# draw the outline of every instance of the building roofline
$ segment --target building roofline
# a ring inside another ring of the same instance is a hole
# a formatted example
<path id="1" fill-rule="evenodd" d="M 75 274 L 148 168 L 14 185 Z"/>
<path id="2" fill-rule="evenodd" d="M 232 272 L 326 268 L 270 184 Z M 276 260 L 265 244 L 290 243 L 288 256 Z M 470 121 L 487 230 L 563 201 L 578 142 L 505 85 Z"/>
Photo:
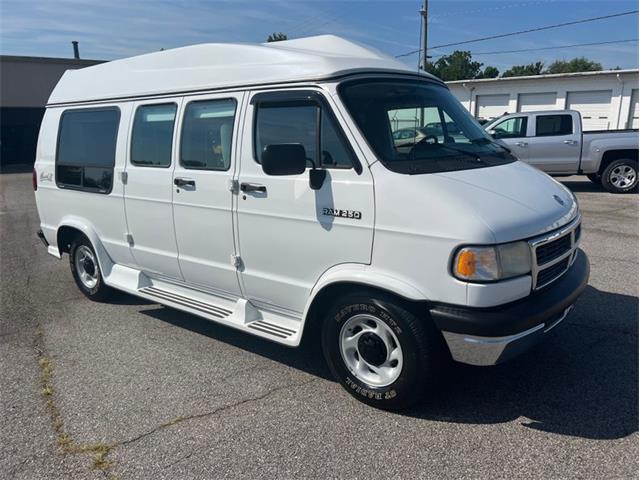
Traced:
<path id="1" fill-rule="evenodd" d="M 530 75 L 526 76 L 504 77 L 481 79 L 470 79 L 444 82 L 449 85 L 454 84 L 491 82 L 502 81 L 507 81 L 528 80 L 535 79 L 573 77 L 619 74 L 628 73 L 638 73 L 639 69 L 622 69 L 618 70 L 603 70 L 599 71 L 577 72 L 553 74 Z"/>
<path id="2" fill-rule="evenodd" d="M 0 55 L 0 61 L 10 61 L 15 62 L 36 63 L 63 64 L 75 64 L 88 66 L 91 65 L 95 65 L 108 62 L 106 60 L 84 59 L 52 57 L 19 56 L 12 55 Z"/>

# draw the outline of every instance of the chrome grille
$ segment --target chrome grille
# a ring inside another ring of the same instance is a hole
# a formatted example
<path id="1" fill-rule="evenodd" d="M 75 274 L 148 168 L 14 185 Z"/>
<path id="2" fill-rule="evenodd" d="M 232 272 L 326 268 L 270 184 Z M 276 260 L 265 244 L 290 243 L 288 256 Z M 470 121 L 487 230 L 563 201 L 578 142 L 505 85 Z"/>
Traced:
<path id="1" fill-rule="evenodd" d="M 570 234 L 568 234 L 558 239 L 542 245 L 536 249 L 536 259 L 538 265 L 543 265 L 559 257 L 567 252 L 571 249 L 572 243 Z"/>
<path id="2" fill-rule="evenodd" d="M 566 258 L 555 264 L 542 270 L 538 274 L 537 280 L 540 285 L 544 285 L 549 283 L 560 275 L 568 268 L 569 258 Z"/>
<path id="3" fill-rule="evenodd" d="M 550 284 L 564 274 L 572 264 L 576 257 L 575 253 L 579 245 L 580 233 L 580 223 L 581 219 L 579 216 L 566 226 L 554 231 L 531 240 L 529 242 L 532 252 L 533 265 L 532 270 L 533 289 L 536 290 Z"/>

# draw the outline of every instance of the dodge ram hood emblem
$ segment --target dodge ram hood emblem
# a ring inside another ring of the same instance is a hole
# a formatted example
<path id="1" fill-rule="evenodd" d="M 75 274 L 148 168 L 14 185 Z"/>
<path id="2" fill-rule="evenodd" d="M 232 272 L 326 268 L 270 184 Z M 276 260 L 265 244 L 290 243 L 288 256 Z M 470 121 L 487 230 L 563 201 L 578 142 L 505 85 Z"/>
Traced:
<path id="1" fill-rule="evenodd" d="M 554 200 L 557 202 L 562 206 L 566 205 L 565 204 L 564 200 L 563 200 L 557 195 L 553 195 Z"/>

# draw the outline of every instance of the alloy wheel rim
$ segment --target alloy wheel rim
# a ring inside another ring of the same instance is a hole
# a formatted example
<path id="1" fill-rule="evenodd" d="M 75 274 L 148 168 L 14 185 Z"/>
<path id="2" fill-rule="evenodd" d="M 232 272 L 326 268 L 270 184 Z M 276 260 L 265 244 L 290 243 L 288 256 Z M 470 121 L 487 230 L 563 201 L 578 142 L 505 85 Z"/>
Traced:
<path id="1" fill-rule="evenodd" d="M 390 385 L 397 380 L 401 373 L 403 364 L 403 355 L 400 343 L 392 329 L 383 321 L 371 315 L 365 314 L 359 314 L 348 319 L 342 327 L 339 338 L 341 355 L 344 362 L 348 369 L 357 379 L 366 384 L 375 387 L 382 387 Z"/>
<path id="2" fill-rule="evenodd" d="M 634 168 L 628 165 L 621 165 L 612 169 L 609 178 L 611 184 L 618 188 L 627 188 L 633 185 L 637 178 L 637 174 Z"/>
<path id="3" fill-rule="evenodd" d="M 76 249 L 74 262 L 75 264 L 76 271 L 80 280 L 85 287 L 92 290 L 98 283 L 98 275 L 99 275 L 97 263 L 94 255 L 90 248 L 84 245 L 81 245 Z"/>

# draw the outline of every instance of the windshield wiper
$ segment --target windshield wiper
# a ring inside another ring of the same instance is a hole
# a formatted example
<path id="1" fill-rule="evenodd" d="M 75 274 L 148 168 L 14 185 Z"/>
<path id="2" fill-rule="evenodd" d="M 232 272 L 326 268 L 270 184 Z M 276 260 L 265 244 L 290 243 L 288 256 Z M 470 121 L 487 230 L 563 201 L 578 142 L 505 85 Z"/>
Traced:
<path id="1" fill-rule="evenodd" d="M 441 148 L 446 149 L 455 152 L 459 153 L 479 163 L 485 163 L 486 165 L 486 162 L 481 159 L 480 156 L 474 153 L 466 151 L 467 150 L 459 149 L 448 145 L 440 144 L 436 144 Z"/>
<path id="2" fill-rule="evenodd" d="M 451 151 L 456 152 L 477 162 L 482 162 L 486 164 L 479 156 L 471 152 L 446 145 L 442 143 L 436 142 L 438 143 L 427 144 L 424 140 L 430 137 L 424 137 L 424 138 L 415 143 L 411 149 L 410 153 L 413 160 L 415 160 L 415 149 L 420 145 L 428 145 L 445 149 Z"/>

